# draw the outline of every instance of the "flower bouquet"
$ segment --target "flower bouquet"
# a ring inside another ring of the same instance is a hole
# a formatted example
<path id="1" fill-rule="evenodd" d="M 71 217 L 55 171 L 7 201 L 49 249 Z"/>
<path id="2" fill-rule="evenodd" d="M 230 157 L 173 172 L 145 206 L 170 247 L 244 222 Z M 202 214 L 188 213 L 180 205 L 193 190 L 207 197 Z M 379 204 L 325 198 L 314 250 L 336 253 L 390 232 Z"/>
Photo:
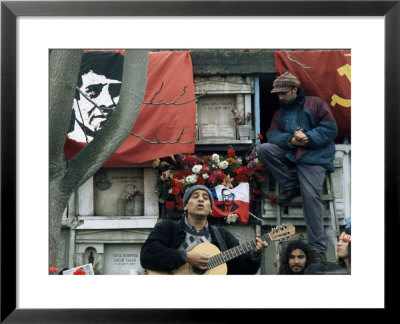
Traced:
<path id="1" fill-rule="evenodd" d="M 242 182 L 248 182 L 250 189 L 250 201 L 261 198 L 262 194 L 261 186 L 266 180 L 265 175 L 268 169 L 258 160 L 256 151 L 253 147 L 249 154 L 237 155 L 233 148 L 229 148 L 225 154 L 219 154 L 215 153 L 210 155 L 188 154 L 181 154 L 153 161 L 153 167 L 159 169 L 159 176 L 157 182 L 157 187 L 155 191 L 159 198 L 159 202 L 165 204 L 167 211 L 174 211 L 183 212 L 183 196 L 186 190 L 191 186 L 195 184 L 199 184 L 204 185 L 211 189 L 220 184 L 230 187 L 235 187 Z"/>

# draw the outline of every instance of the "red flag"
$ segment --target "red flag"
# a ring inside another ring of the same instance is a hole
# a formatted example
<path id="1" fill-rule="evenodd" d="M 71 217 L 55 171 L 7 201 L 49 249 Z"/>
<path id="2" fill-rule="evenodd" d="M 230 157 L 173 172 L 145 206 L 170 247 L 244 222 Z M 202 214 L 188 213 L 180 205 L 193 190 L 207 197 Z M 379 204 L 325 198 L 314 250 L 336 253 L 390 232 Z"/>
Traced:
<path id="1" fill-rule="evenodd" d="M 195 145 L 195 134 L 196 112 L 192 64 L 190 52 L 184 51 L 149 52 L 146 91 L 143 104 L 131 133 L 105 164 L 105 166 L 122 166 L 142 163 L 162 157 L 183 153 L 193 153 Z M 84 57 L 81 72 L 78 82 L 78 86 L 91 100 L 96 102 L 97 108 L 88 99 L 81 95 L 77 95 L 81 100 L 75 100 L 70 130 L 64 148 L 65 156 L 69 159 L 76 155 L 94 136 L 94 132 L 102 127 L 108 116 L 116 106 L 119 98 L 120 85 L 122 78 L 122 51 L 85 51 L 84 56 L 92 55 L 88 58 Z M 94 67 L 94 61 L 101 55 L 102 57 L 101 67 Z M 75 108 L 79 102 L 79 109 Z M 93 112 L 97 110 L 97 115 Z"/>
<path id="2" fill-rule="evenodd" d="M 306 95 L 320 97 L 329 104 L 335 117 L 338 126 L 339 136 L 351 136 L 351 51 L 345 50 L 319 50 L 317 51 L 275 51 L 275 66 L 277 74 L 280 75 L 287 71 L 289 71 L 299 79 L 301 86 L 305 91 Z"/>

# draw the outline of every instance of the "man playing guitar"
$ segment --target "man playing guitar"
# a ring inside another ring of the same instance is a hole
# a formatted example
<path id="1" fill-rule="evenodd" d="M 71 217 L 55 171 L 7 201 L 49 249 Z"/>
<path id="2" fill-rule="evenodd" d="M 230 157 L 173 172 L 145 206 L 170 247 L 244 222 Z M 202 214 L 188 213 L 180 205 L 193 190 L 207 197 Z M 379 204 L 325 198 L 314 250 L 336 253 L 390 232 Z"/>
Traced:
<path id="1" fill-rule="evenodd" d="M 258 233 L 254 242 L 248 247 L 241 247 L 235 255 L 227 257 L 220 253 L 227 261 L 221 263 L 211 257 L 221 251 L 234 251 L 234 247 L 239 246 L 239 241 L 228 231 L 209 224 L 207 218 L 213 207 L 213 197 L 211 191 L 203 185 L 195 185 L 186 192 L 183 198 L 184 211 L 188 214 L 178 222 L 166 219 L 157 224 L 142 247 L 140 256 L 142 268 L 172 274 L 255 274 L 259 269 L 261 262 L 261 253 L 268 245 Z M 199 249 L 199 247 L 209 248 L 213 246 L 215 250 Z"/>

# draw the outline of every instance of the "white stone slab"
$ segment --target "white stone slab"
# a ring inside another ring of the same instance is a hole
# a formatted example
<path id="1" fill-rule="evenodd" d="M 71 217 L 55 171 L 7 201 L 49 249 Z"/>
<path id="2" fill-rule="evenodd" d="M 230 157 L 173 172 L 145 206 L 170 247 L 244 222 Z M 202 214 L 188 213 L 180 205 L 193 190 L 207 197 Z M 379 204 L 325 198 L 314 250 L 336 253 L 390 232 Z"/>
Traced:
<path id="1" fill-rule="evenodd" d="M 77 228 L 78 230 L 95 229 L 105 229 L 140 228 L 153 228 L 157 222 L 158 216 L 140 216 L 136 217 L 132 217 L 129 219 L 104 219 L 104 216 L 100 219 L 91 218 L 89 219 L 85 219 L 83 224 Z"/>
<path id="2" fill-rule="evenodd" d="M 104 253 L 104 269 L 103 267 L 104 274 L 120 275 L 124 275 L 144 273 L 140 263 L 140 254 L 141 244 L 105 244 Z"/>
<path id="3" fill-rule="evenodd" d="M 114 216 L 118 215 L 123 216 L 136 216 L 143 215 L 144 211 L 144 181 L 143 168 L 102 168 L 94 177 L 94 215 L 110 216 Z M 133 198 L 136 193 L 137 195 Z"/>
<path id="4" fill-rule="evenodd" d="M 236 125 L 233 119 L 234 116 L 231 110 L 236 109 L 237 103 L 237 99 L 236 95 L 208 95 L 198 99 L 197 108 L 199 131 L 199 139 L 229 139 L 236 140 Z M 244 111 L 241 112 L 244 116 Z"/>

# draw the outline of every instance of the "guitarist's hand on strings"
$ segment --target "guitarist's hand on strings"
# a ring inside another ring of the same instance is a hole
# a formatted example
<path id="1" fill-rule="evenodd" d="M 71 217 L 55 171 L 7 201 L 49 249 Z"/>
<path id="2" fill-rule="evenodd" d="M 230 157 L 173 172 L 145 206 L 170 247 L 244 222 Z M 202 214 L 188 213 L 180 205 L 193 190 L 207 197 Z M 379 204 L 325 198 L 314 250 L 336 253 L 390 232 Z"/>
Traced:
<path id="1" fill-rule="evenodd" d="M 268 245 L 268 243 L 267 242 L 262 240 L 260 234 L 257 234 L 256 237 L 256 242 L 257 240 L 256 247 L 252 250 L 251 255 L 254 257 L 258 257 L 258 256 Z"/>
<path id="2" fill-rule="evenodd" d="M 193 266 L 202 270 L 206 270 L 209 260 L 209 255 L 207 254 L 193 251 L 189 251 L 186 255 L 186 262 Z"/>

